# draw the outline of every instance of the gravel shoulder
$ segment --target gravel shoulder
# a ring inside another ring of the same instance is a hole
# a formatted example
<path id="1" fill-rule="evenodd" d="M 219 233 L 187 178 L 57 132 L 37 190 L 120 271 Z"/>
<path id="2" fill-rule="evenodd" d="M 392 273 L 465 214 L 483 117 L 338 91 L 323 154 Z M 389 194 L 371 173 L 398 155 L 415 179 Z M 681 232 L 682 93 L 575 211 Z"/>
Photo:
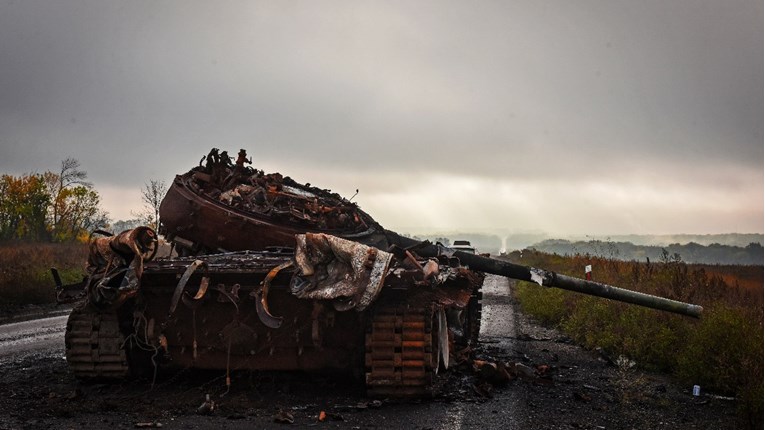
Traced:
<path id="1" fill-rule="evenodd" d="M 727 429 L 742 428 L 736 421 L 735 402 L 706 396 L 693 397 L 690 387 L 681 386 L 667 376 L 642 372 L 632 367 L 615 365 L 595 351 L 587 351 L 575 345 L 559 332 L 542 327 L 518 311 L 506 279 L 488 276 L 485 288 L 481 341 L 474 355 L 476 359 L 533 371 L 528 376 L 518 371 L 510 382 L 492 385 L 474 371 L 472 359 L 441 376 L 442 392 L 433 399 L 402 401 L 374 401 L 365 397 L 360 383 L 347 375 L 316 375 L 297 372 L 235 372 L 230 389 L 226 389 L 224 372 L 177 370 L 167 372 L 152 383 L 151 377 L 113 384 L 79 382 L 71 374 L 63 357 L 63 344 L 3 356 L 0 370 L 0 414 L 7 418 L 0 421 L 0 429 L 47 428 L 150 428 L 159 424 L 168 429 L 206 429 L 283 428 L 291 425 L 276 422 L 275 417 L 293 419 L 293 427 L 381 429 L 394 428 L 433 429 L 491 428 L 514 429 L 639 429 L 652 428 Z M 207 394 L 217 405 L 211 415 L 197 414 Z M 317 418 L 323 410 L 328 418 L 320 423 Z"/>

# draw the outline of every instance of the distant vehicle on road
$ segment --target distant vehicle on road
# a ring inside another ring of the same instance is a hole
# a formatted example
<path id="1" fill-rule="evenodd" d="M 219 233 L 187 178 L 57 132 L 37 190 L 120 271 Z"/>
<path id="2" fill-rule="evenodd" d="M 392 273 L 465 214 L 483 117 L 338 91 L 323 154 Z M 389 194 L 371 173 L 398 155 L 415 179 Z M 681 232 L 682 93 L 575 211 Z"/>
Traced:
<path id="1" fill-rule="evenodd" d="M 472 246 L 470 242 L 466 240 L 455 240 L 451 248 L 457 250 L 473 254 L 476 254 L 476 249 Z"/>

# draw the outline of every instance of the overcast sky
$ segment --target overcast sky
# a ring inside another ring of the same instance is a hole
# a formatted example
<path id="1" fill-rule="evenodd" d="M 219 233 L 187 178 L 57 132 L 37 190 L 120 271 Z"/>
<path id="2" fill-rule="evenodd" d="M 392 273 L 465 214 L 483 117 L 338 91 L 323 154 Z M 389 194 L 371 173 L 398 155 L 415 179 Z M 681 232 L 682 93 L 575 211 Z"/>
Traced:
<path id="1" fill-rule="evenodd" d="M 242 147 L 253 156 L 253 166 L 339 192 L 355 200 L 386 227 L 408 233 L 456 229 L 570 234 L 763 232 L 763 4 L 761 0 L 623 0 L 329 2 L 325 1 L 285 2 L 0 0 L 0 173 L 17 174 L 57 169 L 62 158 L 77 157 L 100 193 L 112 219 L 126 219 L 141 206 L 139 190 L 150 178 L 168 181 L 195 165 L 213 146 L 235 153 Z"/>

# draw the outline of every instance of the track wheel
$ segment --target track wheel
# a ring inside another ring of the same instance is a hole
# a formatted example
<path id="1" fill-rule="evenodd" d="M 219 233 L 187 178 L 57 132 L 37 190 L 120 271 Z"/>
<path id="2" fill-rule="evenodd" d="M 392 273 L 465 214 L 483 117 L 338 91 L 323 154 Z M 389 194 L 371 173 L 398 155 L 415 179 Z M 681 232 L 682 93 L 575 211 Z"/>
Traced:
<path id="1" fill-rule="evenodd" d="M 78 378 L 119 379 L 125 378 L 130 373 L 124 347 L 124 337 L 120 331 L 118 319 L 116 313 L 99 313 L 87 306 L 81 308 L 75 308 L 70 315 L 67 324 L 65 336 L 66 358 L 71 369 Z"/>
<path id="2" fill-rule="evenodd" d="M 431 306 L 411 309 L 401 305 L 386 305 L 382 304 L 374 311 L 365 341 L 365 359 L 367 394 L 374 397 L 419 397 L 432 395 L 434 375 L 439 366 L 438 330 L 433 328 L 438 324 L 438 317 Z"/>

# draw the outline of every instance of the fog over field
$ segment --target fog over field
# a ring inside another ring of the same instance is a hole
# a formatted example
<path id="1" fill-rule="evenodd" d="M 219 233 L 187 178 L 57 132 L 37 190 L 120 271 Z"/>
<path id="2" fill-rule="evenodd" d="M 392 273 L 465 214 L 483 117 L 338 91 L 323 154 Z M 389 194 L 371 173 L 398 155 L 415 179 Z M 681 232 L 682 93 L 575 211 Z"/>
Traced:
<path id="1" fill-rule="evenodd" d="M 763 233 L 763 2 L 754 0 L 600 1 L 519 1 L 317 2 L 207 1 L 0 0 L 0 173 L 17 175 L 57 169 L 59 161 L 74 156 L 88 173 L 112 219 L 128 219 L 141 205 L 139 189 L 150 179 L 170 180 L 193 166 L 214 146 L 235 153 L 242 147 L 253 156 L 253 166 L 334 190 L 349 198 L 359 188 L 355 201 L 387 228 L 404 232 L 499 231 L 516 234 L 569 235 Z"/>

